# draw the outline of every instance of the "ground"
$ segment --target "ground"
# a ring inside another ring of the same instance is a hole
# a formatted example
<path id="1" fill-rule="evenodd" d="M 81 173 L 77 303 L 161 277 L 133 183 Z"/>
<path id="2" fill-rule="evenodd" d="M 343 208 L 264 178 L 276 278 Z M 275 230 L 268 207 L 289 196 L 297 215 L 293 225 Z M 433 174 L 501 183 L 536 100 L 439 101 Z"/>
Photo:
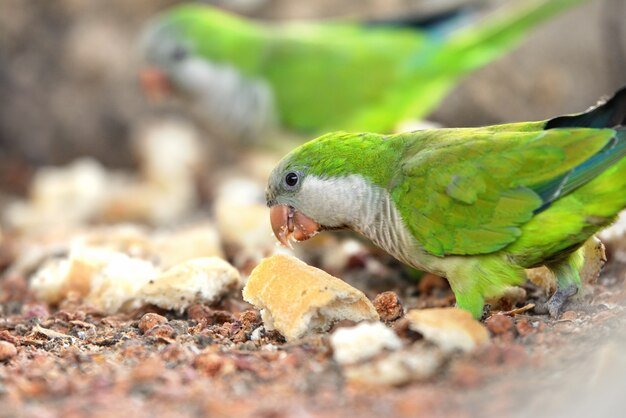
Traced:
<path id="1" fill-rule="evenodd" d="M 4 315 L 0 323 L 0 358 L 5 359 L 0 369 L 1 416 L 71 417 L 76 416 L 221 416 L 266 417 L 306 416 L 326 417 L 355 416 L 531 416 L 576 415 L 586 411 L 608 416 L 613 402 L 619 401 L 619 383 L 623 388 L 625 366 L 619 347 L 624 340 L 626 295 L 621 266 L 610 261 L 597 284 L 586 285 L 585 295 L 557 320 L 527 311 L 515 314 L 491 314 L 484 321 L 491 333 L 491 343 L 469 354 L 452 353 L 433 376 L 396 387 L 377 387 L 346 381 L 341 367 L 333 359 L 328 334 L 314 335 L 294 343 L 286 343 L 276 331 L 254 336 L 253 331 L 261 324 L 258 312 L 243 301 L 237 291 L 213 306 L 194 305 L 183 314 L 146 306 L 132 312 L 108 316 L 82 305 L 79 298 L 70 298 L 53 308 L 32 299 L 24 276 L 6 276 L 2 282 Z M 442 280 L 429 275 L 420 282 L 399 279 L 391 290 L 400 296 L 405 308 L 453 305 L 453 295 Z M 423 338 L 407 329 L 404 318 L 394 319 L 394 295 L 387 293 L 381 297 L 392 302 L 376 304 L 382 316 L 407 344 Z M 541 291 L 528 284 L 529 301 L 544 298 Z M 368 296 L 376 294 L 367 280 L 361 281 Z"/>

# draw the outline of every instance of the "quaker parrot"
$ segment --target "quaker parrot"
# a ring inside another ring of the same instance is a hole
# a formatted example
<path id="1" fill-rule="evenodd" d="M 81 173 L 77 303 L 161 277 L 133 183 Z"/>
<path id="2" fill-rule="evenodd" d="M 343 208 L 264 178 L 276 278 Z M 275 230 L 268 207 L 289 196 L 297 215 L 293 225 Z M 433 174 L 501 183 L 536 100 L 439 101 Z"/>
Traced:
<path id="1" fill-rule="evenodd" d="M 228 136 L 247 141 L 263 139 L 274 121 L 293 132 L 309 134 L 337 130 L 391 132 L 400 122 L 426 116 L 465 75 L 485 65 L 513 48 L 530 29 L 582 0 L 516 0 L 486 18 L 454 30 L 421 31 L 414 28 L 382 24 L 372 25 L 346 21 L 267 23 L 249 20 L 206 5 L 188 4 L 169 9 L 148 25 L 140 43 L 146 67 L 141 74 L 144 86 L 155 94 L 173 92 L 192 105 L 206 122 Z"/>
<path id="2" fill-rule="evenodd" d="M 358 232 L 401 261 L 418 269 L 431 272 L 447 278 L 456 297 L 457 305 L 480 318 L 485 297 L 496 297 L 508 287 L 521 284 L 525 278 L 524 269 L 545 265 L 556 275 L 557 289 L 545 305 L 552 316 L 557 316 L 566 300 L 577 293 L 581 285 L 579 270 L 583 261 L 583 243 L 596 232 L 611 223 L 626 203 L 626 86 L 604 103 L 582 114 L 557 117 L 546 121 L 516 123 L 474 128 L 436 129 L 389 135 L 370 133 L 330 133 L 302 145 L 285 156 L 271 173 L 266 194 L 273 231 L 281 243 L 305 240 L 319 231 L 346 228 Z"/>

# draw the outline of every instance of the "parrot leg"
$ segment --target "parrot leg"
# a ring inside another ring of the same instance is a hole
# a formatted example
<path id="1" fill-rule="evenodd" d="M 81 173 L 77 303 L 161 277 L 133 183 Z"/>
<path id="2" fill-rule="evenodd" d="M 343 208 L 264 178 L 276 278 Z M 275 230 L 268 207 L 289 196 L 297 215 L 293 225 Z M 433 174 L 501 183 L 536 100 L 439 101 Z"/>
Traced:
<path id="1" fill-rule="evenodd" d="M 475 319 L 480 319 L 483 315 L 484 302 L 484 298 L 482 294 L 475 289 L 471 291 L 463 290 L 465 291 L 456 291 L 451 281 L 451 286 L 456 298 L 456 306 L 461 309 L 469 311 Z"/>
<path id="2" fill-rule="evenodd" d="M 582 247 L 563 260 L 546 266 L 554 273 L 557 280 L 557 290 L 546 303 L 546 307 L 548 311 L 553 318 L 557 318 L 561 312 L 568 299 L 577 294 L 581 286 L 580 270 L 585 260 L 585 247 Z"/>
<path id="3" fill-rule="evenodd" d="M 485 257 L 478 261 L 460 265 L 448 272 L 447 277 L 456 298 L 456 306 L 470 312 L 475 319 L 480 319 L 484 314 L 485 299 L 501 295 L 512 286 L 520 285 L 525 279 L 524 270 L 498 257 Z"/>

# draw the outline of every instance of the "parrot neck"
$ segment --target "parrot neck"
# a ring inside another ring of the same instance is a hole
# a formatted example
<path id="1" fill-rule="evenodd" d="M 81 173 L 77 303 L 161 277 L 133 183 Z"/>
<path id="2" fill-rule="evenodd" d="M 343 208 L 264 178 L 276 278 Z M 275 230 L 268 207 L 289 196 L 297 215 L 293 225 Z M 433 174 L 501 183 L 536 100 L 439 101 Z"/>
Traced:
<path id="1" fill-rule="evenodd" d="M 198 60 L 186 69 L 185 76 L 181 78 L 182 82 L 190 84 L 186 89 L 196 96 L 196 110 L 207 119 L 211 127 L 219 129 L 219 134 L 245 141 L 253 141 L 264 135 L 272 126 L 275 122 L 275 113 L 273 96 L 270 86 L 264 81 L 247 77 L 231 66 Z"/>
<path id="2" fill-rule="evenodd" d="M 382 188 L 370 185 L 368 188 L 369 192 L 364 194 L 364 198 L 361 202 L 358 219 L 352 226 L 353 230 L 365 236 L 378 246 L 399 260 L 415 267 L 421 267 L 421 262 L 416 262 L 416 257 L 422 252 L 404 222 L 388 192 Z"/>
<path id="3" fill-rule="evenodd" d="M 343 177 L 323 178 L 312 176 L 307 177 L 301 191 L 302 201 L 315 203 L 309 206 L 301 206 L 301 211 L 327 227 L 346 227 L 365 236 L 381 248 L 399 260 L 416 268 L 423 268 L 427 266 L 432 269 L 431 265 L 436 262 L 436 257 L 427 254 L 420 246 L 406 226 L 393 200 L 386 189 L 372 184 L 360 175 L 351 174 Z"/>

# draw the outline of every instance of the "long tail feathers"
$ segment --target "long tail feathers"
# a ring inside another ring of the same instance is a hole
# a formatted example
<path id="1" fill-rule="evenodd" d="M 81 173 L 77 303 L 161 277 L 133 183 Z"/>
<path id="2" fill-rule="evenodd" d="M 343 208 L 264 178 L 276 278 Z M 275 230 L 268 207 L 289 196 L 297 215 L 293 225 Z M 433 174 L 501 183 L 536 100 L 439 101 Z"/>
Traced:
<path id="1" fill-rule="evenodd" d="M 378 28 L 382 27 L 414 29 L 432 34 L 446 34 L 457 29 L 466 23 L 473 16 L 473 11 L 471 7 L 462 5 L 457 7 L 446 9 L 429 14 L 412 14 L 384 19 L 379 19 L 368 21 L 363 24 L 367 27 Z"/>
<path id="2" fill-rule="evenodd" d="M 583 0 L 514 0 L 512 6 L 506 6 L 499 12 L 495 13 L 485 21 L 476 25 L 458 31 L 450 36 L 443 47 L 441 57 L 451 63 L 448 69 L 454 71 L 459 75 L 484 65 L 506 52 L 522 38 L 530 29 Z"/>
<path id="3" fill-rule="evenodd" d="M 545 128 L 547 129 L 573 127 L 606 128 L 610 128 L 626 126 L 626 86 L 621 89 L 612 97 L 608 100 L 580 114 L 561 116 L 552 119 L 547 122 Z"/>
<path id="4" fill-rule="evenodd" d="M 544 184 L 537 186 L 534 190 L 543 198 L 544 204 L 535 212 L 540 212 L 546 209 L 554 200 L 571 192 L 590 181 L 621 160 L 626 157 L 626 87 L 623 87 L 610 99 L 580 114 L 561 116 L 547 121 L 544 129 L 573 128 L 594 128 L 598 129 L 609 128 L 615 129 L 615 133 L 608 143 L 597 153 L 581 164 L 563 175 Z"/>

